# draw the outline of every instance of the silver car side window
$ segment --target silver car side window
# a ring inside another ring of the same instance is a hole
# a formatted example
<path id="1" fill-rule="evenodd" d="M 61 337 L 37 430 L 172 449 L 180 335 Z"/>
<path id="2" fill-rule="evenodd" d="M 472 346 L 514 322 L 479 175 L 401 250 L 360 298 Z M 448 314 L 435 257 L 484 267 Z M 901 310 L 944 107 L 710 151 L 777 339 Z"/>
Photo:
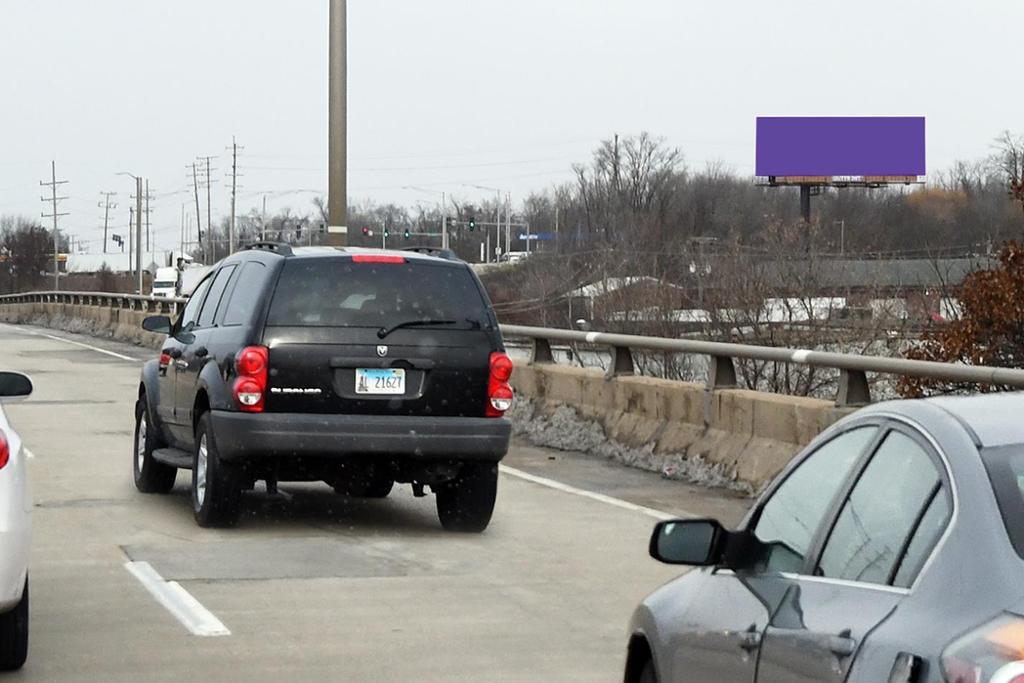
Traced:
<path id="1" fill-rule="evenodd" d="M 928 453 L 910 437 L 894 430 L 888 434 L 873 456 L 845 501 L 820 557 L 816 574 L 824 577 L 878 584 L 889 584 L 911 537 L 924 521 L 944 528 L 943 508 L 939 507 L 928 521 L 922 517 L 941 491 L 942 481 L 940 474 Z"/>
<path id="2" fill-rule="evenodd" d="M 823 445 L 800 464 L 775 491 L 763 506 L 753 532 L 756 537 L 767 549 L 757 569 L 768 572 L 801 572 L 815 533 L 853 466 L 876 434 L 878 428 L 865 425 L 843 433 Z"/>

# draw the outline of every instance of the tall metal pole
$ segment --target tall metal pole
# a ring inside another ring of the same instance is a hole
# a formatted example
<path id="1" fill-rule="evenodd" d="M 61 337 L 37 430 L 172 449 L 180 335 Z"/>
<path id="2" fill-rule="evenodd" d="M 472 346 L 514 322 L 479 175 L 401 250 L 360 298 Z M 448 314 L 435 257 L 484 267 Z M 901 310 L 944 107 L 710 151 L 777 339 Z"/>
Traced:
<path id="1" fill-rule="evenodd" d="M 68 213 L 62 213 L 58 212 L 58 202 L 68 198 L 65 196 L 57 197 L 57 185 L 67 184 L 66 180 L 57 181 L 55 169 L 55 161 L 51 161 L 51 182 L 40 181 L 40 185 L 51 188 L 50 198 L 44 197 L 40 199 L 45 203 L 50 203 L 52 212 L 51 214 L 42 213 L 42 217 L 52 217 L 53 223 L 54 257 L 54 286 L 55 290 L 59 289 L 59 236 L 58 221 L 59 217 L 69 215 Z"/>
<path id="2" fill-rule="evenodd" d="M 208 221 L 207 222 L 208 232 L 210 233 L 211 255 L 211 261 L 216 263 L 216 250 L 215 233 L 212 222 L 211 196 L 212 186 L 212 179 L 210 163 L 211 157 L 206 157 L 207 210 Z"/>
<path id="3" fill-rule="evenodd" d="M 134 251 L 135 215 L 135 207 L 129 206 L 130 215 L 129 216 L 128 237 L 129 273 L 130 275 L 134 274 L 134 265 L 133 267 Z M 122 244 L 122 251 L 123 249 L 123 242 Z"/>
<path id="4" fill-rule="evenodd" d="M 194 193 L 196 209 L 197 239 L 197 245 L 201 251 L 204 251 L 202 245 L 202 230 L 200 204 L 197 173 L 197 166 L 196 162 L 191 163 L 194 189 Z"/>
<path id="5" fill-rule="evenodd" d="M 442 218 L 442 248 L 447 249 L 449 248 L 448 232 L 447 227 L 447 213 L 445 203 L 446 205 L 446 192 L 442 192 L 442 202 L 441 206 Z"/>
<path id="6" fill-rule="evenodd" d="M 118 207 L 116 203 L 111 203 L 111 197 L 116 196 L 116 192 L 101 192 L 100 194 L 104 197 L 104 201 L 99 205 L 104 209 L 103 250 L 103 254 L 108 253 L 108 241 L 109 213 L 110 209 Z"/>
<path id="7" fill-rule="evenodd" d="M 802 219 L 804 223 L 810 223 L 811 217 L 811 185 L 800 184 L 800 202 Z"/>
<path id="8" fill-rule="evenodd" d="M 150 212 L 151 214 L 150 203 L 150 194 L 148 186 L 148 177 L 145 181 L 145 219 L 146 239 L 145 248 L 147 253 L 149 253 L 151 249 Z"/>
<path id="9" fill-rule="evenodd" d="M 330 0 L 329 13 L 329 146 L 328 211 L 327 242 L 333 246 L 344 246 L 348 243 L 347 234 L 347 89 L 346 0 Z"/>
<path id="10" fill-rule="evenodd" d="M 54 289 L 59 291 L 59 244 L 58 221 L 57 202 L 56 189 L 57 185 L 55 169 L 55 161 L 51 161 L 51 168 L 53 227 L 54 253 Z"/>
<path id="11" fill-rule="evenodd" d="M 261 241 L 266 241 L 266 201 L 267 197 L 265 193 L 262 198 L 262 206 L 261 229 Z"/>
<path id="12" fill-rule="evenodd" d="M 143 181 L 142 177 L 136 177 L 136 206 L 135 213 L 136 233 L 135 240 L 136 252 L 137 282 L 139 296 L 143 294 L 142 234 L 143 212 Z"/>

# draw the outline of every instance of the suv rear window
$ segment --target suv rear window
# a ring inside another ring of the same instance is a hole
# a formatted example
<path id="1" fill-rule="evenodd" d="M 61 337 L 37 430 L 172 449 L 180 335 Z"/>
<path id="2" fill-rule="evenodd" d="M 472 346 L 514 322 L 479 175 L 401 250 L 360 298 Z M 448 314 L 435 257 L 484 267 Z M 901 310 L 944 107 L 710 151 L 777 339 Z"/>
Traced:
<path id="1" fill-rule="evenodd" d="M 285 264 L 274 294 L 267 322 L 270 326 L 332 326 L 381 327 L 414 320 L 448 320 L 486 324 L 486 305 L 475 279 L 466 267 L 410 261 L 403 264 L 354 263 L 344 258 L 291 259 Z"/>
<path id="2" fill-rule="evenodd" d="M 1024 443 L 1011 446 L 983 449 L 982 456 L 1008 534 L 1017 554 L 1024 558 Z"/>

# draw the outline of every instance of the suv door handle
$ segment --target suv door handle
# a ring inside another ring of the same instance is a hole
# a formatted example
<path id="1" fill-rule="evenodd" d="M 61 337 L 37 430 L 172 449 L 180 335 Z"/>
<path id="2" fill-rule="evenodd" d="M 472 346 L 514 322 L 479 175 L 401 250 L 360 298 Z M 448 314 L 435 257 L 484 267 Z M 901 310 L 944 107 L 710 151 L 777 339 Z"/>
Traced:
<path id="1" fill-rule="evenodd" d="M 762 640 L 762 633 L 757 630 L 756 624 L 752 624 L 749 628 L 740 635 L 739 647 L 744 650 L 750 652 L 756 650 L 761 646 Z"/>
<path id="2" fill-rule="evenodd" d="M 852 638 L 850 629 L 845 629 L 840 634 L 828 637 L 828 646 L 830 651 L 840 659 L 847 657 L 853 654 L 856 649 L 857 642 Z"/>
<path id="3" fill-rule="evenodd" d="M 193 354 L 196 358 L 203 358 L 207 356 L 209 352 L 206 347 L 201 346 L 194 351 Z"/>

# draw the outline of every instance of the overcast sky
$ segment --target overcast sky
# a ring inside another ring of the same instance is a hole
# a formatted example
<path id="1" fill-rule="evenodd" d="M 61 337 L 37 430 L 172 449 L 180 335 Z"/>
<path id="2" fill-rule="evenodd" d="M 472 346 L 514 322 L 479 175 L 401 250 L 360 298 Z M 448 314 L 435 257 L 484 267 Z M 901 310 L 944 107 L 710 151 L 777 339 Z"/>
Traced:
<path id="1" fill-rule="evenodd" d="M 349 201 L 436 202 L 429 192 L 402 189 L 414 185 L 471 199 L 495 194 L 471 185 L 501 188 L 520 201 L 528 192 L 571 177 L 570 163 L 584 161 L 601 138 L 646 130 L 681 148 L 691 167 L 719 160 L 741 175 L 753 174 L 755 116 L 767 114 L 926 115 L 929 171 L 991 152 L 991 141 L 1003 128 L 1024 131 L 1024 101 L 1015 72 L 1024 3 L 1008 0 L 711 1 L 682 0 L 349 0 Z M 119 192 L 113 225 L 125 227 L 133 181 L 115 172 L 127 171 L 150 178 L 159 247 L 177 248 L 182 203 L 194 207 L 185 167 L 198 155 L 215 155 L 214 219 L 229 212 L 226 177 L 232 135 L 243 145 L 239 214 L 260 205 L 260 192 L 272 192 L 268 206 L 309 210 L 310 192 L 326 190 L 328 0 L 89 0 L 1 0 L 0 5 L 0 214 L 40 215 L 40 179 L 48 179 L 52 158 L 69 197 L 63 227 L 100 250 L 102 189 Z"/>

